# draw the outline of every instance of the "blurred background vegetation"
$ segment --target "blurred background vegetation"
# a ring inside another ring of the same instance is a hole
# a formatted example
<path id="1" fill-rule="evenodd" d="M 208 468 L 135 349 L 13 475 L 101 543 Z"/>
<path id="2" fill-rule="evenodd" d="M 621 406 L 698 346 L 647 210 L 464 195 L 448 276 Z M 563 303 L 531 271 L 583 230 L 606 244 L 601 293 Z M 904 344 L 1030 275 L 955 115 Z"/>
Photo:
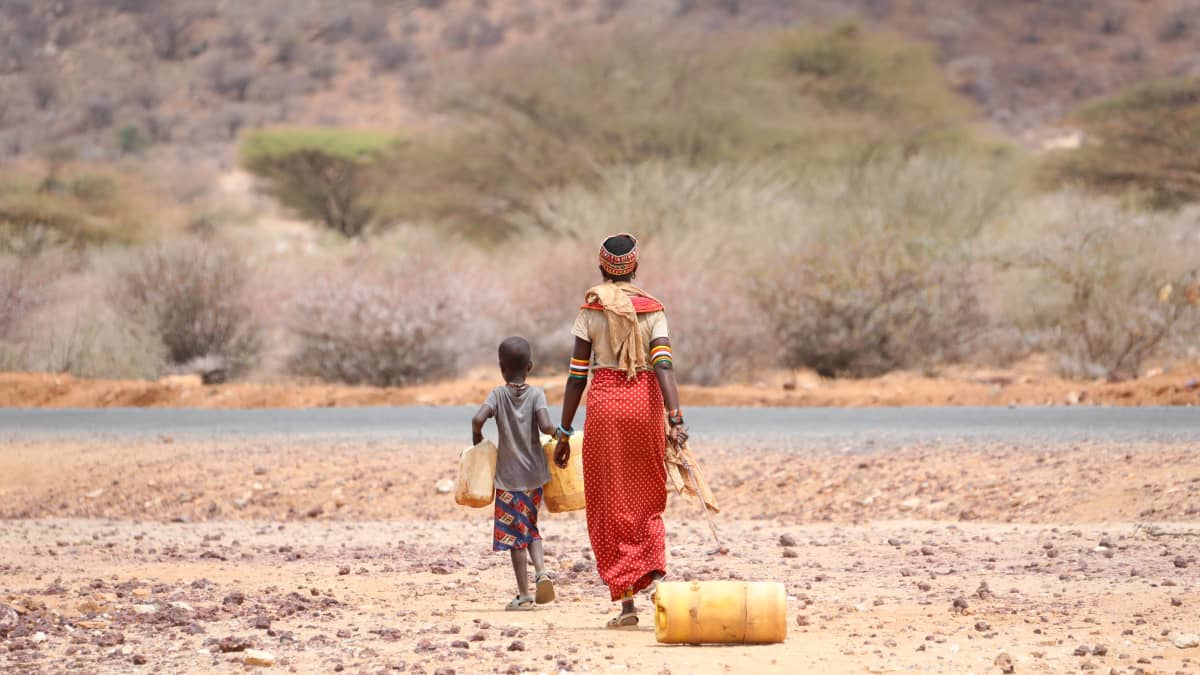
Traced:
<path id="1" fill-rule="evenodd" d="M 841 3 L 770 0 L 604 0 L 224 1 L 4 0 L 0 10 L 0 161 L 0 368 L 139 379 L 195 371 L 207 380 L 313 378 L 357 384 L 401 385 L 457 375 L 493 360 L 494 345 L 507 333 L 528 335 L 541 368 L 558 373 L 570 352 L 569 327 L 584 289 L 596 280 L 595 249 L 606 233 L 632 230 L 645 242 L 640 281 L 668 305 L 682 380 L 704 384 L 752 380 L 767 370 L 808 368 L 830 377 L 873 376 L 900 369 L 935 373 L 952 363 L 994 367 L 1041 354 L 1068 376 L 1119 379 L 1200 357 L 1200 161 L 1200 4 L 1072 1 L 858 0 Z"/>

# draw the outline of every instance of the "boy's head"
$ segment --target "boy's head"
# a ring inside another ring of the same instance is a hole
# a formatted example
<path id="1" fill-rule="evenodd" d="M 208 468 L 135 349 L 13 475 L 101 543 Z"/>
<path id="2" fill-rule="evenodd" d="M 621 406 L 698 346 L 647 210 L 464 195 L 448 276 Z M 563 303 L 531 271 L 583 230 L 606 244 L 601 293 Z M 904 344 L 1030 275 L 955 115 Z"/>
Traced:
<path id="1" fill-rule="evenodd" d="M 516 378 L 526 375 L 532 367 L 531 348 L 527 340 L 519 336 L 514 336 L 505 339 L 500 345 L 498 351 L 500 368 L 506 381 L 510 381 Z"/>

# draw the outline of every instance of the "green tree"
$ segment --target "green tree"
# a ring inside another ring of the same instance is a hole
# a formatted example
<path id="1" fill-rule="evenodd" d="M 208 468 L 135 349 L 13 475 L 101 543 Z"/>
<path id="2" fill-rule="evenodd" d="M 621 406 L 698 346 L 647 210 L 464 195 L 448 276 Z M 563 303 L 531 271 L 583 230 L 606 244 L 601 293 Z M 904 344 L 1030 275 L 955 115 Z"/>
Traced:
<path id="1" fill-rule="evenodd" d="M 799 169 L 856 160 L 891 147 L 909 152 L 963 144 L 969 109 L 948 90 L 930 50 L 886 34 L 871 33 L 850 22 L 827 30 L 738 33 L 698 36 L 685 32 L 667 34 L 633 26 L 623 31 L 571 37 L 570 45 L 535 42 L 458 76 L 442 78 L 431 100 L 446 122 L 439 131 L 397 144 L 389 156 L 391 184 L 385 209 L 398 217 L 436 220 L 480 237 L 498 239 L 520 227 L 553 230 L 535 207 L 538 195 L 570 185 L 597 186 L 606 168 L 660 160 L 690 169 L 768 161 Z"/>
<path id="2" fill-rule="evenodd" d="M 1122 94 L 1085 106 L 1075 118 L 1085 134 L 1085 143 L 1078 149 L 1052 155 L 1048 162 L 1049 177 L 1053 184 L 1074 183 L 1105 191 L 1138 190 L 1148 197 L 1149 205 L 1158 208 L 1171 208 L 1200 200 L 1200 78 L 1162 80 L 1136 86 Z"/>
<path id="3" fill-rule="evenodd" d="M 334 129 L 277 129 L 258 131 L 248 134 L 241 147 L 242 164 L 249 171 L 265 181 L 267 192 L 303 218 L 318 222 L 347 237 L 359 236 L 373 222 L 376 212 L 373 185 L 375 164 L 392 140 L 391 136 L 379 133 Z"/>

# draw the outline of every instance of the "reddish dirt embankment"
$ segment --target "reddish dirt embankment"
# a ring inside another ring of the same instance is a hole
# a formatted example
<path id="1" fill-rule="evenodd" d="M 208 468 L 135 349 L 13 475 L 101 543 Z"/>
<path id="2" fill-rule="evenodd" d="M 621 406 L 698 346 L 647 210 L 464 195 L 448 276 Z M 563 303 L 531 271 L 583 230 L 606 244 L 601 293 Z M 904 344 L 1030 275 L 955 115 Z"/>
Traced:
<path id="1" fill-rule="evenodd" d="M 682 386 L 682 399 L 687 406 L 817 406 L 840 407 L 899 406 L 1090 405 L 1200 405 L 1200 364 L 1191 364 L 1130 381 L 1067 380 L 1049 374 L 1037 364 L 1006 370 L 957 369 L 932 378 L 907 371 L 863 380 L 824 380 L 811 374 L 778 373 L 755 383 L 708 387 Z M 237 408 L 285 408 L 414 405 L 471 405 L 481 403 L 500 378 L 489 371 L 478 371 L 462 379 L 404 388 L 361 387 L 293 382 L 203 385 L 196 376 L 175 376 L 156 381 L 124 381 L 86 380 L 58 374 L 0 373 L 0 407 L 96 408 L 111 407 Z M 561 400 L 564 379 L 542 377 L 531 381 L 545 388 L 552 403 Z"/>

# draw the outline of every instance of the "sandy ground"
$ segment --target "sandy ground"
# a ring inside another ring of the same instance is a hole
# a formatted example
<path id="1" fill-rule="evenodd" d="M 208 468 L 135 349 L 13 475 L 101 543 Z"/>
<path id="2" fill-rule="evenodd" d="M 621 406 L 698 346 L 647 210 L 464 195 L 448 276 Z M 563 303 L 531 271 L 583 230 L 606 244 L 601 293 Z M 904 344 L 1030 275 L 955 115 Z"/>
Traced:
<path id="1" fill-rule="evenodd" d="M 787 641 L 779 645 L 685 647 L 656 645 L 648 614 L 638 631 L 609 631 L 601 627 L 612 609 L 592 565 L 582 514 L 545 514 L 541 523 L 559 600 L 528 614 L 502 611 L 515 589 L 507 556 L 489 551 L 489 511 L 460 508 L 434 485 L 453 474 L 454 447 L 243 439 L 218 442 L 17 442 L 0 447 L 0 671 L 240 671 L 249 647 L 270 651 L 277 670 L 440 673 L 509 672 L 1001 672 L 1008 661 L 1017 672 L 1199 672 L 1200 649 L 1175 646 L 1180 634 L 1200 633 L 1200 455 L 1184 445 L 1077 443 L 1049 446 L 920 444 L 866 455 L 821 450 L 791 455 L 759 447 L 698 448 L 724 509 L 717 522 L 730 555 L 717 555 L 695 504 L 673 496 L 667 513 L 669 564 L 674 579 L 735 579 L 783 581 L 789 594 Z"/>
<path id="2" fill-rule="evenodd" d="M 904 371 L 868 380 L 825 380 L 812 373 L 776 373 L 757 382 L 715 387 L 682 386 L 682 396 L 689 406 L 821 406 L 844 407 L 879 406 L 1106 405 L 1200 405 L 1200 364 L 1182 364 L 1169 370 L 1153 369 L 1140 379 L 1123 382 L 1065 380 L 1053 375 L 1044 360 L 1034 359 L 1010 369 L 951 368 L 935 377 Z M 497 374 L 484 368 L 458 380 L 404 388 L 355 387 L 304 383 L 240 383 L 204 386 L 198 376 L 173 376 L 156 382 L 81 380 L 67 375 L 0 373 L 0 407 L 100 408 L 107 407 L 284 408 L 380 405 L 476 405 L 485 399 L 489 391 L 499 383 Z M 563 377 L 543 377 L 530 380 L 545 389 L 552 404 L 562 399 Z"/>

